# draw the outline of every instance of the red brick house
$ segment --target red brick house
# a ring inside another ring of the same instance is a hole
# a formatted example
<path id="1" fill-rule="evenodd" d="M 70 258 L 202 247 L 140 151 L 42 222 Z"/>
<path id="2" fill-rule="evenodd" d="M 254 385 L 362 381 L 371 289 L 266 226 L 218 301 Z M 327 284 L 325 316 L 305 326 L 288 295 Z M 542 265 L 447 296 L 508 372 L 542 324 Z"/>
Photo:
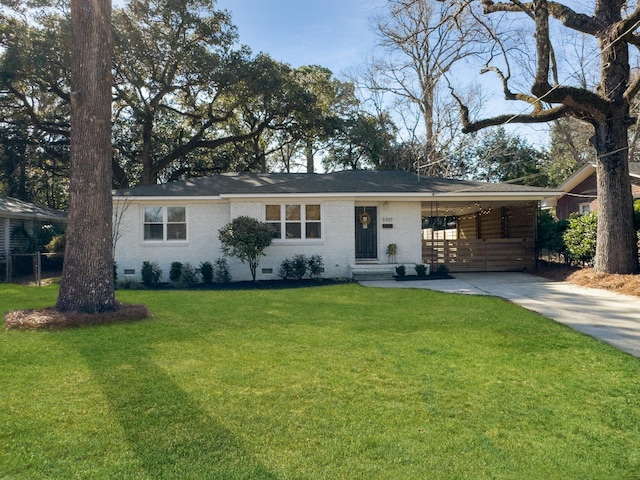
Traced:
<path id="1" fill-rule="evenodd" d="M 597 198 L 596 165 L 589 163 L 584 166 L 570 177 L 562 184 L 557 188 L 565 193 L 560 196 L 546 198 L 542 203 L 542 208 L 555 209 L 556 217 L 560 220 L 566 219 L 573 213 L 585 213 L 591 211 L 598 211 Z M 629 162 L 630 176 L 630 181 L 634 200 L 640 199 L 640 162 Z"/>

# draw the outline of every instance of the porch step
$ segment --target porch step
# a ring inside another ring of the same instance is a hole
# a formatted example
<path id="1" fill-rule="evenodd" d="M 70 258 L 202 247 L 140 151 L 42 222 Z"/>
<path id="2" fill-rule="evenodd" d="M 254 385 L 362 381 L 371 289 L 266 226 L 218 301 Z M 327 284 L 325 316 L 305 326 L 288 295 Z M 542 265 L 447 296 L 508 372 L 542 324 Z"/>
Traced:
<path id="1" fill-rule="evenodd" d="M 359 264 L 355 265 L 350 265 L 351 269 L 352 278 L 354 281 L 377 280 L 392 280 L 395 273 L 395 268 L 398 264 Z"/>

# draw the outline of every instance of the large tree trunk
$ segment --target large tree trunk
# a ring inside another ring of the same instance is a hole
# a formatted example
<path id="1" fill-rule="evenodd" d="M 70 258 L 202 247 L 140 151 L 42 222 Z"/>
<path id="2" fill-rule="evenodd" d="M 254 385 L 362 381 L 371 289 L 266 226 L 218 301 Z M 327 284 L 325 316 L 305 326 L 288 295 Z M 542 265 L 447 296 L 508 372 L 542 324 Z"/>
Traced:
<path id="1" fill-rule="evenodd" d="M 615 119 L 597 126 L 594 141 L 597 153 L 597 188 L 598 210 L 598 227 L 596 253 L 594 269 L 598 272 L 628 274 L 638 272 L 637 239 L 633 223 L 633 200 L 629 176 L 627 127 L 623 118 Z"/>
<path id="2" fill-rule="evenodd" d="M 72 52 L 71 89 L 71 177 L 69 190 L 70 196 L 67 238 L 63 274 L 56 309 L 63 311 L 76 311 L 92 313 L 116 309 L 113 280 L 112 227 L 112 209 L 111 186 L 112 175 L 111 154 L 111 0 L 71 0 Z"/>

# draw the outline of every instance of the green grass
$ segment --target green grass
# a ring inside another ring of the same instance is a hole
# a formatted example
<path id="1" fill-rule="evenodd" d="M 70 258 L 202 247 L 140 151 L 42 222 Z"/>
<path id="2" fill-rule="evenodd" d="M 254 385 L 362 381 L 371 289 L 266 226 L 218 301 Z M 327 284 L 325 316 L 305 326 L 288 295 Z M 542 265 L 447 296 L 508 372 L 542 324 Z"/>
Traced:
<path id="1" fill-rule="evenodd" d="M 485 297 L 454 296 L 413 289 L 369 289 L 352 284 L 317 288 L 249 291 L 119 291 L 120 301 L 147 304 L 156 317 L 136 323 L 53 331 L 2 331 L 0 335 L 0 479 L 471 479 L 567 479 L 638 478 L 640 467 L 640 361 L 614 349 L 504 301 Z M 52 305 L 57 289 L 0 285 L 0 311 Z"/>

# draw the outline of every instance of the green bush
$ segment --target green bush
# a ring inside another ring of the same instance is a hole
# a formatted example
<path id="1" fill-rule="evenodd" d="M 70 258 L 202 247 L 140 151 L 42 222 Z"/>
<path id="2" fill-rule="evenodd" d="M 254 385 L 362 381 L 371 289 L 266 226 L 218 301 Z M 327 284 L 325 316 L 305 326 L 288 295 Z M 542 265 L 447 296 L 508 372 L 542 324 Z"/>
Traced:
<path id="1" fill-rule="evenodd" d="M 62 254 L 65 252 L 66 238 L 66 234 L 62 234 L 56 236 L 52 238 L 50 242 L 46 244 L 45 248 L 46 248 L 47 252 L 52 253 L 57 253 Z"/>
<path id="2" fill-rule="evenodd" d="M 289 259 L 285 258 L 281 263 L 279 267 L 278 274 L 278 275 L 281 279 L 285 280 L 289 279 L 293 277 L 293 270 L 292 261 Z"/>
<path id="3" fill-rule="evenodd" d="M 292 278 L 296 280 L 300 280 L 306 275 L 307 269 L 307 259 L 305 255 L 299 254 L 294 256 L 291 263 L 292 269 Z"/>
<path id="4" fill-rule="evenodd" d="M 427 266 L 423 264 L 416 264 L 414 267 L 415 270 L 418 277 L 422 277 L 426 276 L 427 268 Z"/>
<path id="5" fill-rule="evenodd" d="M 571 260 L 581 262 L 587 264 L 591 264 L 595 256 L 596 248 L 597 226 L 597 212 L 590 212 L 577 216 L 571 216 L 568 220 L 568 227 L 562 236 Z"/>
<path id="6" fill-rule="evenodd" d="M 396 275 L 399 277 L 404 277 L 406 274 L 406 267 L 403 265 L 399 265 L 395 267 L 395 269 Z"/>
<path id="7" fill-rule="evenodd" d="M 563 236 L 568 226 L 568 220 L 556 221 L 550 211 L 546 210 L 540 210 L 538 216 L 538 245 L 541 250 L 546 250 L 549 255 L 558 255 L 567 258 L 568 254 L 566 245 Z"/>
<path id="8" fill-rule="evenodd" d="M 213 283 L 214 273 L 213 264 L 212 266 L 211 262 L 205 261 L 200 264 L 199 270 L 202 277 L 203 283 L 209 285 Z"/>
<path id="9" fill-rule="evenodd" d="M 224 258 L 219 258 L 215 260 L 214 272 L 215 282 L 225 284 L 231 282 L 231 276 L 230 271 L 227 260 Z"/>
<path id="10" fill-rule="evenodd" d="M 150 287 L 155 287 L 159 284 L 162 277 L 162 271 L 157 263 L 155 262 L 144 261 L 141 272 L 142 282 L 145 286 Z"/>
<path id="11" fill-rule="evenodd" d="M 190 263 L 186 263 L 181 266 L 180 278 L 182 284 L 189 287 L 197 284 L 200 282 L 198 273 L 195 268 Z"/>
<path id="12" fill-rule="evenodd" d="M 171 265 L 169 276 L 170 281 L 175 283 L 180 281 L 182 269 L 182 265 L 183 266 L 181 262 L 172 262 Z"/>
<path id="13" fill-rule="evenodd" d="M 312 255 L 307 262 L 309 275 L 313 278 L 319 278 L 324 270 L 324 265 L 322 257 L 319 255 Z"/>
<path id="14" fill-rule="evenodd" d="M 281 263 L 278 272 L 278 276 L 283 279 L 292 279 L 299 280 L 308 275 L 313 278 L 318 278 L 322 273 L 324 266 L 322 258 L 320 255 L 314 255 L 309 258 L 302 254 L 298 254 L 291 259 L 286 258 Z"/>
<path id="15" fill-rule="evenodd" d="M 440 264 L 436 270 L 437 274 L 444 276 L 448 275 L 449 271 L 448 267 L 444 264 Z"/>

